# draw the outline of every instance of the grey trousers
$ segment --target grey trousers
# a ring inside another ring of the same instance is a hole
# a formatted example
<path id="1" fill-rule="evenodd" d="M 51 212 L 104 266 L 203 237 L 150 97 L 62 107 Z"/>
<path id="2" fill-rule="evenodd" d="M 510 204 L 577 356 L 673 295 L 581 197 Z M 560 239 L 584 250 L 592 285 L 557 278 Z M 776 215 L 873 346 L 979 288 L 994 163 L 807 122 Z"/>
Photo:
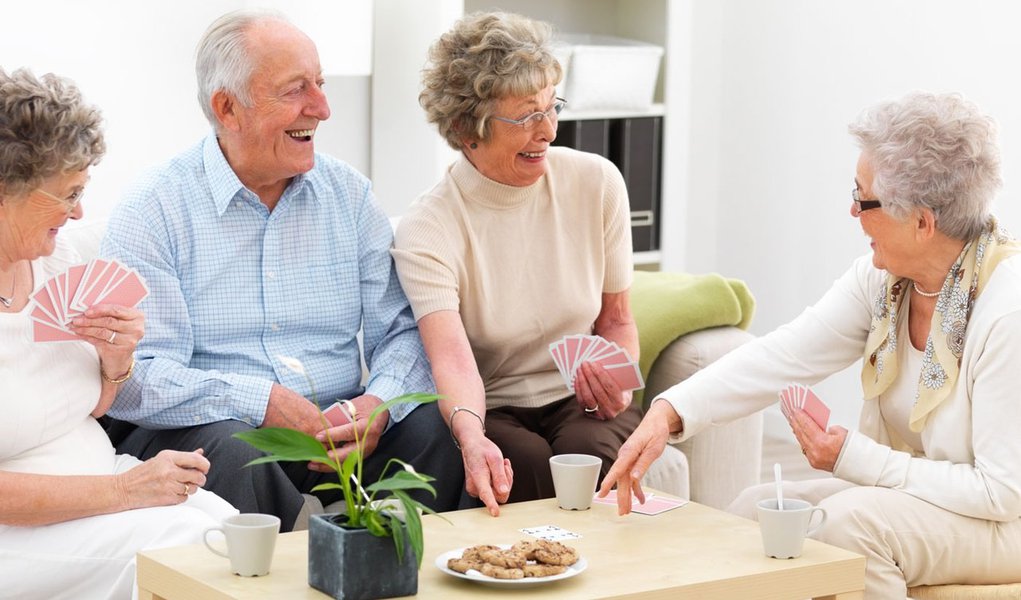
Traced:
<path id="1" fill-rule="evenodd" d="M 862 554 L 867 557 L 865 599 L 883 600 L 906 597 L 908 586 L 949 584 L 997 584 L 1021 581 L 1021 520 L 996 522 L 959 515 L 895 489 L 856 485 L 836 478 L 784 482 L 784 497 L 798 498 L 825 508 L 828 519 L 812 538 Z M 758 500 L 776 496 L 774 483 L 750 487 L 735 499 L 727 511 L 753 519 L 757 518 L 755 506 Z"/>
<path id="2" fill-rule="evenodd" d="M 263 454 L 248 444 L 232 437 L 234 433 L 252 429 L 240 421 L 222 421 L 189 428 L 166 430 L 135 429 L 117 445 L 117 452 L 131 454 L 145 460 L 165 449 L 188 451 L 202 448 L 211 464 L 205 488 L 224 498 L 242 512 L 260 512 L 280 516 L 282 531 L 290 531 L 304 503 L 303 495 L 320 483 L 336 481 L 336 474 L 309 471 L 305 462 L 271 463 L 246 467 L 247 463 Z M 398 458 L 414 466 L 417 471 L 435 477 L 436 498 L 423 491 L 415 491 L 411 496 L 437 511 L 456 510 L 464 484 L 464 473 L 460 454 L 454 446 L 436 405 L 428 404 L 417 408 L 383 435 L 373 453 L 364 462 L 364 486 L 376 481 L 389 458 Z M 314 493 L 325 506 L 342 498 L 338 489 Z"/>

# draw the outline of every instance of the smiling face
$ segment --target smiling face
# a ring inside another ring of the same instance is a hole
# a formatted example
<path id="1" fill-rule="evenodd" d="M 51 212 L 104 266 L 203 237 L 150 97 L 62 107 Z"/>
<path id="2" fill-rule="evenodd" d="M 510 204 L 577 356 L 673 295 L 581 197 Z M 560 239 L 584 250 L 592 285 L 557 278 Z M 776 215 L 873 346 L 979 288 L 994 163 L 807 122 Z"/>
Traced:
<path id="1" fill-rule="evenodd" d="M 314 133 L 319 123 L 331 115 L 323 90 L 323 79 L 317 51 L 313 42 L 304 34 L 289 24 L 270 20 L 253 24 L 246 37 L 251 59 L 254 69 L 249 82 L 252 106 L 244 106 L 222 91 L 214 94 L 213 105 L 221 124 L 220 142 L 229 163 L 244 184 L 260 195 L 266 190 L 282 192 L 291 178 L 312 169 L 314 165 Z"/>
<path id="2" fill-rule="evenodd" d="M 900 221 L 891 215 L 882 207 L 858 212 L 852 202 L 851 215 L 858 218 L 863 231 L 871 240 L 870 246 L 873 251 L 873 263 L 876 268 L 885 270 L 893 275 L 906 276 L 912 268 L 917 258 L 918 244 L 916 222 L 912 215 Z M 859 197 L 863 200 L 882 200 L 874 195 L 872 188 L 874 177 L 874 171 L 867 154 L 863 152 L 859 157 L 855 181 L 859 191 Z"/>
<path id="3" fill-rule="evenodd" d="M 492 180 L 510 186 L 523 187 L 533 184 L 546 173 L 546 150 L 556 137 L 557 123 L 555 117 L 544 119 L 529 131 L 521 126 L 493 119 L 490 120 L 491 133 L 487 141 L 467 140 L 464 153 L 480 173 Z M 550 86 L 535 94 L 527 96 L 505 98 L 498 101 L 493 115 L 511 119 L 519 119 L 534 113 L 549 110 L 554 102 L 554 88 Z M 470 146 L 471 141 L 479 146 L 473 150 Z"/>
<path id="4" fill-rule="evenodd" d="M 88 180 L 88 168 L 81 171 L 50 177 L 37 188 L 17 197 L 5 197 L 0 208 L 0 253 L 5 261 L 31 260 L 53 254 L 57 232 L 69 219 L 79 219 L 82 215 L 81 203 L 69 210 L 68 203 L 49 197 L 40 190 L 60 199 L 78 198 Z"/>

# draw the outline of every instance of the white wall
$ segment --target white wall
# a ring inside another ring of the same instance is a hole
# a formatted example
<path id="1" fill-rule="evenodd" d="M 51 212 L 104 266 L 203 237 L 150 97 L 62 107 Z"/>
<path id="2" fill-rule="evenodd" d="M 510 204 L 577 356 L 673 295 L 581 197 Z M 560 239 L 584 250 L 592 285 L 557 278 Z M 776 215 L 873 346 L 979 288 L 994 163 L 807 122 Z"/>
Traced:
<path id="1" fill-rule="evenodd" d="M 205 136 L 209 129 L 197 103 L 193 51 L 203 31 L 218 15 L 245 6 L 268 6 L 283 11 L 318 43 L 324 69 L 328 69 L 327 89 L 334 116 L 322 126 L 318 148 L 344 158 L 368 173 L 368 82 L 371 52 L 371 0 L 297 0 L 289 2 L 266 0 L 181 0 L 173 3 L 124 0 L 35 0 L 2 2 L 0 24 L 0 66 L 9 71 L 25 65 L 38 74 L 53 72 L 74 79 L 88 100 L 102 108 L 106 123 L 107 156 L 93 171 L 85 202 L 86 218 L 106 215 L 119 200 L 123 188 L 144 168 L 165 161 Z M 335 77 L 352 77 L 335 83 L 340 93 L 332 94 L 329 88 Z M 356 93 L 352 112 L 344 105 L 352 93 Z"/>
<path id="2" fill-rule="evenodd" d="M 849 211 L 857 150 L 845 128 L 867 105 L 914 90 L 961 91 L 999 121 L 1005 185 L 995 210 L 1007 227 L 1021 235 L 1021 115 L 1021 86 L 1015 70 L 1021 42 L 1015 28 L 1021 20 L 1021 5 L 1011 1 L 893 0 L 828 1 L 806 0 L 695 0 L 692 5 L 691 129 L 687 221 L 677 232 L 685 238 L 684 265 L 670 264 L 696 272 L 715 271 L 746 280 L 759 301 L 753 332 L 763 334 L 786 322 L 819 297 L 856 257 L 868 251 L 867 242 Z M 856 425 L 860 403 L 857 367 L 818 387 L 834 411 L 835 422 Z"/>
<path id="3" fill-rule="evenodd" d="M 683 171 L 683 189 L 669 194 L 682 199 L 665 208 L 664 268 L 716 272 L 746 280 L 759 300 L 753 331 L 762 334 L 789 320 L 820 295 L 867 246 L 848 210 L 857 152 L 845 127 L 867 105 L 917 89 L 964 92 L 1000 121 L 1005 185 L 996 210 L 1005 224 L 1021 234 L 1021 206 L 1011 200 L 1021 193 L 1021 93 L 1014 62 L 1021 53 L 1021 36 L 1015 35 L 1021 7 L 1011 0 L 989 0 L 968 3 L 952 0 L 667 0 L 671 31 L 678 30 L 677 20 L 688 21 L 690 34 L 666 40 L 684 64 L 667 84 L 669 93 L 687 95 L 688 111 L 667 125 L 674 136 L 687 137 L 667 158 L 666 168 Z M 370 173 L 370 64 L 386 64 L 386 43 L 372 44 L 373 11 L 402 10 L 396 0 L 184 0 L 177 2 L 41 0 L 4 2 L 0 30 L 0 65 L 9 70 L 22 65 L 71 76 L 106 115 L 109 154 L 94 172 L 85 210 L 92 216 L 106 215 L 119 198 L 122 189 L 142 168 L 166 160 L 208 132 L 194 97 L 193 51 L 201 32 L 217 15 L 240 6 L 271 5 L 289 14 L 320 46 L 334 116 L 322 126 L 317 146 Z M 835 411 L 835 422 L 854 424 L 860 403 L 855 369 L 819 387 Z M 392 215 L 414 195 L 403 190 L 381 198 Z M 461 0 L 430 0 L 442 13 L 435 23 L 451 18 Z M 409 41 L 398 32 L 391 34 L 394 49 Z M 376 161 L 393 160 L 376 148 Z M 376 114 L 377 129 L 388 127 Z"/>

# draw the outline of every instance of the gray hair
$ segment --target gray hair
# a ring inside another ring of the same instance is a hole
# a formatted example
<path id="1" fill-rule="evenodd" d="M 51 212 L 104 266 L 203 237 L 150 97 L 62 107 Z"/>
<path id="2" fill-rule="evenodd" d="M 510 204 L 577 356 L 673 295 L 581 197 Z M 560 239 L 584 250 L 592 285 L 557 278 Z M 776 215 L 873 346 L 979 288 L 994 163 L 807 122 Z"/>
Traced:
<path id="1" fill-rule="evenodd" d="M 211 100 L 215 93 L 222 90 L 232 95 L 243 106 L 249 107 L 253 104 L 250 92 L 250 79 L 255 66 L 252 62 L 246 37 L 249 30 L 254 24 L 266 21 L 277 21 L 290 24 L 289 20 L 280 12 L 267 9 L 242 9 L 225 14 L 212 23 L 202 36 L 196 50 L 196 72 L 198 87 L 198 100 L 205 116 L 214 129 L 218 130 L 220 125 L 212 109 Z"/>
<path id="2" fill-rule="evenodd" d="M 872 193 L 894 217 L 904 218 L 915 208 L 929 208 L 935 213 L 937 229 L 955 239 L 971 240 L 988 225 L 993 197 L 1001 184 L 999 151 L 996 145 L 996 123 L 959 94 L 938 94 L 915 92 L 895 101 L 883 102 L 867 110 L 848 129 L 870 161 L 874 174 Z"/>
<path id="3" fill-rule="evenodd" d="M 0 196 L 21 196 L 38 187 L 50 177 L 84 170 L 100 161 L 106 149 L 101 127 L 102 118 L 98 109 L 84 102 L 78 88 L 71 80 L 50 73 L 38 78 L 29 70 L 21 68 L 9 75 L 0 68 Z"/>
<path id="4" fill-rule="evenodd" d="M 419 96 L 420 105 L 425 109 L 428 121 L 437 125 L 440 133 L 454 150 L 461 150 L 465 135 L 485 141 L 490 135 L 489 121 L 497 101 L 507 97 L 531 95 L 560 82 L 563 72 L 550 47 L 552 26 L 516 14 L 490 12 L 471 14 L 461 19 L 431 46 L 428 57 L 429 61 L 422 75 L 423 89 Z"/>

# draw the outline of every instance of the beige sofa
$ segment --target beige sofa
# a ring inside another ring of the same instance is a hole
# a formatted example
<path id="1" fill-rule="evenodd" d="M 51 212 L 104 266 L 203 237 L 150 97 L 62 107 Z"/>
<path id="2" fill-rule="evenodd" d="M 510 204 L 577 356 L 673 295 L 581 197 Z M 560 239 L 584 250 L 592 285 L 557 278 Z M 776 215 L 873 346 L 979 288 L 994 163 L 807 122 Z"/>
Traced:
<path id="1" fill-rule="evenodd" d="M 761 460 L 762 417 L 760 413 L 727 425 L 708 430 L 676 446 L 668 446 L 662 457 L 656 461 L 645 478 L 645 485 L 717 508 L 724 508 L 744 488 L 758 483 Z M 647 397 L 651 398 L 673 384 L 680 381 L 753 336 L 735 327 L 719 327 L 683 335 L 671 343 L 659 356 L 650 371 L 646 388 Z M 62 233 L 86 260 L 97 254 L 106 223 L 101 218 L 69 224 Z"/>

